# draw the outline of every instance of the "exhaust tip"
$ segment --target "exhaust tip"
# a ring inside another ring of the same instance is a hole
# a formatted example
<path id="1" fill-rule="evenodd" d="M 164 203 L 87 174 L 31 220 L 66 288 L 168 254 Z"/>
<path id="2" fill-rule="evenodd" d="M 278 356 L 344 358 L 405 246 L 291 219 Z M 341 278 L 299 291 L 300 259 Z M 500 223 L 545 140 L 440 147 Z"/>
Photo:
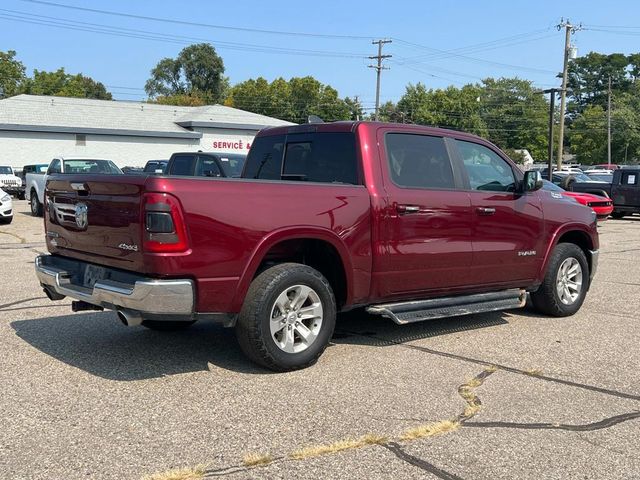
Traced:
<path id="1" fill-rule="evenodd" d="M 117 313 L 118 317 L 123 324 L 130 327 L 137 326 L 141 325 L 143 320 L 141 316 L 138 312 L 130 310 L 118 310 Z"/>

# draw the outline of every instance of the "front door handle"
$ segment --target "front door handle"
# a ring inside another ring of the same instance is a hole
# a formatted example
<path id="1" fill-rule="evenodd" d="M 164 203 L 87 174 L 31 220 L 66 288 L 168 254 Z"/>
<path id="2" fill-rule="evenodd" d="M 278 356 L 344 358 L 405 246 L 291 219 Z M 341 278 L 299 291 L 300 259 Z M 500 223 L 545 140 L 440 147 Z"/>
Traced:
<path id="1" fill-rule="evenodd" d="M 477 206 L 476 211 L 478 214 L 483 216 L 487 216 L 495 214 L 496 210 L 495 208 L 491 207 L 478 207 Z"/>
<path id="2" fill-rule="evenodd" d="M 396 209 L 399 214 L 404 214 L 419 213 L 420 209 L 420 207 L 416 205 L 415 205 L 396 204 Z"/>

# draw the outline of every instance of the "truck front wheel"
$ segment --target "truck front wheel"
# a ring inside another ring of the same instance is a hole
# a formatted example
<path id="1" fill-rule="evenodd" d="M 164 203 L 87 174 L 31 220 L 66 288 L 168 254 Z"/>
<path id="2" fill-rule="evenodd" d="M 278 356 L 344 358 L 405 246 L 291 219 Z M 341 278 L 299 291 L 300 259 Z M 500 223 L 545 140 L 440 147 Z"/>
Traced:
<path id="1" fill-rule="evenodd" d="M 42 216 L 43 212 L 42 204 L 41 203 L 38 199 L 37 194 L 35 190 L 31 190 L 30 197 L 30 202 L 31 212 L 32 216 Z"/>
<path id="2" fill-rule="evenodd" d="M 535 308 L 540 312 L 549 315 L 558 317 L 571 316 L 579 310 L 584 300 L 589 284 L 589 267 L 584 252 L 577 245 L 569 243 L 561 243 L 556 246 L 551 255 L 545 277 L 539 289 L 531 294 L 531 299 Z"/>
<path id="3" fill-rule="evenodd" d="M 336 302 L 331 286 L 325 277 L 318 271 L 308 266 L 294 263 L 285 263 L 267 269 L 254 279 L 248 292 L 236 325 L 236 335 L 241 348 L 249 358 L 260 365 L 275 371 L 288 371 L 304 368 L 313 364 L 324 351 L 333 333 L 336 319 Z"/>

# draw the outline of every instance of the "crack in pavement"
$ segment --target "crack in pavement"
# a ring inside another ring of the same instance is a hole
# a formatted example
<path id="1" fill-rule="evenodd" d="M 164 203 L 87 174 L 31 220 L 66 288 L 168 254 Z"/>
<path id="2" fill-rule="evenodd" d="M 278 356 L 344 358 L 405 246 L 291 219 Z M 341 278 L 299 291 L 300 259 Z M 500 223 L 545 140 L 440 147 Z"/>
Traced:
<path id="1" fill-rule="evenodd" d="M 26 243 L 26 239 L 16 234 L 9 232 L 1 230 L 0 229 L 0 234 L 11 236 L 21 241 L 19 242 L 22 244 Z"/>
<path id="2" fill-rule="evenodd" d="M 563 430 L 577 432 L 593 431 L 608 428 L 624 422 L 640 418 L 640 411 L 635 411 L 606 418 L 600 421 L 584 424 L 573 425 L 569 424 L 549 423 L 528 423 L 506 422 L 497 421 L 493 422 L 468 422 L 463 424 L 464 427 L 485 428 L 512 428 L 517 429 L 546 430 Z"/>
<path id="3" fill-rule="evenodd" d="M 9 303 L 0 305 L 0 310 L 16 305 L 36 300 L 43 299 L 47 299 L 44 295 L 40 297 L 33 297 L 25 299 L 23 299 Z"/>
<path id="4" fill-rule="evenodd" d="M 461 477 L 443 470 L 428 462 L 418 457 L 408 454 L 397 442 L 389 442 L 389 443 L 381 445 L 392 453 L 401 460 L 425 471 L 430 473 L 443 480 L 463 480 Z"/>
<path id="5" fill-rule="evenodd" d="M 504 371 L 529 377 L 595 392 L 620 398 L 640 401 L 640 395 L 632 394 L 609 389 L 605 388 L 542 375 L 533 375 L 529 372 L 524 370 L 493 362 L 474 358 L 452 353 L 440 351 L 426 347 L 398 342 L 392 340 L 377 338 L 374 336 L 358 332 L 346 331 L 342 332 L 375 340 L 379 342 L 419 351 L 446 358 L 454 359 L 487 367 L 493 367 Z"/>

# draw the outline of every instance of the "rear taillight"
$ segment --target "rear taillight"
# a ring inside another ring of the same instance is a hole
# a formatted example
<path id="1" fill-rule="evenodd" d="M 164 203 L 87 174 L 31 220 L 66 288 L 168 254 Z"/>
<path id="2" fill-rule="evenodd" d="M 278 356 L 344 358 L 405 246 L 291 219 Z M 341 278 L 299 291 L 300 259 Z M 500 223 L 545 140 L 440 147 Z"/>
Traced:
<path id="1" fill-rule="evenodd" d="M 176 253 L 188 251 L 189 246 L 188 237 L 180 203 L 174 196 L 164 193 L 145 193 L 143 202 L 144 206 L 143 213 L 144 226 L 143 239 L 144 250 L 153 253 Z"/>

